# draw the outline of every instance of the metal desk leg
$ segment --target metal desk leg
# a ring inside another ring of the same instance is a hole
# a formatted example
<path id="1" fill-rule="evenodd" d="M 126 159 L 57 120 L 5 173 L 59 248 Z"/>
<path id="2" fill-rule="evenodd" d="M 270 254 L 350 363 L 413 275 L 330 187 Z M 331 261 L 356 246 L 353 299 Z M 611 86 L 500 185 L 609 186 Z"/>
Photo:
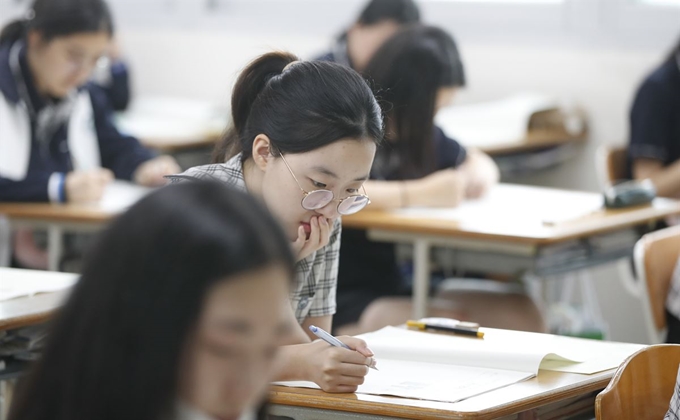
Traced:
<path id="1" fill-rule="evenodd" d="M 424 239 L 417 239 L 414 243 L 414 258 L 413 262 L 414 266 L 413 291 L 413 313 L 414 319 L 419 319 L 427 316 L 430 280 L 430 243 Z"/>
<path id="2" fill-rule="evenodd" d="M 54 225 L 50 225 L 48 229 L 48 269 L 51 271 L 59 271 L 59 267 L 62 256 L 63 250 L 63 230 L 61 227 Z"/>

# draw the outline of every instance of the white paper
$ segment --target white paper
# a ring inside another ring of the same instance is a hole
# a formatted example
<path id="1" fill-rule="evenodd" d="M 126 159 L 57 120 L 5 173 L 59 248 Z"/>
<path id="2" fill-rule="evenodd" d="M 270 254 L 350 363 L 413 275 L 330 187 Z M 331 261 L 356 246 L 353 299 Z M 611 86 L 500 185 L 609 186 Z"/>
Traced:
<path id="1" fill-rule="evenodd" d="M 152 188 L 144 187 L 129 182 L 118 180 L 116 180 L 107 185 L 103 195 L 98 205 L 101 210 L 112 213 L 119 213 L 124 211 L 153 190 Z"/>
<path id="2" fill-rule="evenodd" d="M 197 100 L 165 97 L 145 97 L 135 101 L 127 111 L 118 115 L 117 124 L 120 130 L 141 139 L 163 140 L 168 146 L 180 142 L 185 142 L 189 139 L 201 139 L 211 134 L 222 132 L 227 125 L 229 113 L 227 109 L 223 109 L 211 103 Z"/>
<path id="3" fill-rule="evenodd" d="M 446 402 L 454 402 L 513 384 L 534 377 L 531 373 L 506 370 L 490 369 L 431 363 L 415 362 L 385 359 L 381 358 L 379 364 L 379 371 L 370 370 L 363 384 L 358 388 L 357 393 L 377 395 L 386 395 Z M 279 385 L 320 389 L 317 385 L 311 382 L 298 381 L 277 383 Z"/>
<path id="4" fill-rule="evenodd" d="M 505 227 L 519 224 L 529 226 L 533 225 L 550 226 L 579 219 L 602 209 L 604 200 L 600 194 L 576 191 L 559 190 L 510 184 L 499 184 L 494 187 L 482 198 L 475 200 L 466 200 L 457 208 L 427 208 L 417 207 L 395 210 L 396 214 L 409 217 L 448 220 L 473 224 L 482 224 L 489 229 L 495 226 Z"/>
<path id="5" fill-rule="evenodd" d="M 78 281 L 78 274 L 30 270 L 4 268 L 0 268 L 0 301 L 10 300 L 15 298 L 34 295 L 38 293 L 52 292 L 67 289 L 71 287 Z"/>
<path id="6" fill-rule="evenodd" d="M 523 142 L 526 137 L 530 118 L 536 112 L 557 108 L 557 102 L 543 95 L 528 93 L 522 93 L 496 101 L 448 107 L 441 110 L 436 117 L 436 122 L 448 136 L 454 138 L 467 147 L 485 147 Z"/>

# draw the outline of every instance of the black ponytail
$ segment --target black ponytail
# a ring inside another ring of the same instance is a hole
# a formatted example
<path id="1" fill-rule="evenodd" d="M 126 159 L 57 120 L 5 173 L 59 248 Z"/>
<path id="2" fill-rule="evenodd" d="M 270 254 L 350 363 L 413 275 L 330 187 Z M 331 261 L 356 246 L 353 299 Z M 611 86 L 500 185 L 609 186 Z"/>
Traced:
<path id="1" fill-rule="evenodd" d="M 223 162 L 230 157 L 241 153 L 243 162 L 251 156 L 253 141 L 258 134 L 266 134 L 280 153 L 302 153 L 316 149 L 342 139 L 368 140 L 378 142 L 383 138 L 381 111 L 367 83 L 353 70 L 335 63 L 302 61 L 290 53 L 275 52 L 263 55 L 251 63 L 239 76 L 232 94 L 232 124 L 213 154 L 213 163 Z"/>
<path id="2" fill-rule="evenodd" d="M 109 9 L 104 0 L 34 0 L 26 18 L 12 22 L 4 27 L 0 35 L 0 44 L 13 43 L 23 38 L 29 31 L 36 31 L 40 33 L 43 40 L 47 42 L 55 38 L 79 33 L 94 32 L 104 32 L 112 37 L 114 31 L 113 20 Z"/>

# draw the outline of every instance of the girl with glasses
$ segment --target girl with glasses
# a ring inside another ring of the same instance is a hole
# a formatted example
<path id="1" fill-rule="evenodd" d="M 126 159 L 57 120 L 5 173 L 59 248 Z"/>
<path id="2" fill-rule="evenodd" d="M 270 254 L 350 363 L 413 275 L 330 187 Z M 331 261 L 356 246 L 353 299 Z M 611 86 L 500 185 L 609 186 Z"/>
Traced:
<path id="1" fill-rule="evenodd" d="M 226 420 L 266 418 L 262 406 L 275 363 L 278 348 L 290 333 L 294 324 L 287 318 L 289 290 L 293 276 L 294 260 L 286 237 L 268 212 L 252 197 L 216 183 L 192 183 L 164 188 L 146 197 L 114 222 L 100 238 L 86 260 L 82 275 L 66 303 L 51 323 L 47 343 L 41 358 L 19 385 L 10 408 L 9 420 L 176 420 L 221 419 Z"/>
<path id="2" fill-rule="evenodd" d="M 362 383 L 372 361 L 372 353 L 363 341 L 349 337 L 341 338 L 353 351 L 331 346 L 322 341 L 310 342 L 315 338 L 308 328 L 311 324 L 330 331 L 336 306 L 335 301 L 341 230 L 340 215 L 356 213 L 370 203 L 362 184 L 368 179 L 377 143 L 383 136 L 381 111 L 368 85 L 355 71 L 335 63 L 299 61 L 293 54 L 269 53 L 253 61 L 240 75 L 233 90 L 231 106 L 233 123 L 215 154 L 215 164 L 193 168 L 180 175 L 170 177 L 174 180 L 216 179 L 257 196 L 281 223 L 297 257 L 296 282 L 291 295 L 292 309 L 288 315 L 300 325 L 292 342 L 281 350 L 282 368 L 278 380 L 311 380 L 327 391 L 352 392 Z"/>
<path id="3" fill-rule="evenodd" d="M 114 126 L 107 96 L 101 88 L 87 83 L 97 65 L 109 51 L 114 30 L 111 14 L 104 0 L 33 0 L 23 18 L 8 24 L 0 34 L 0 201 L 43 202 L 83 202 L 96 201 L 102 196 L 105 186 L 114 178 L 129 180 L 148 186 L 164 184 L 164 175 L 180 172 L 173 158 L 166 156 L 157 157 L 134 138 L 121 134 Z M 46 268 L 46 255 L 35 255 L 31 232 L 19 231 L 15 238 L 17 265 L 32 268 Z"/>

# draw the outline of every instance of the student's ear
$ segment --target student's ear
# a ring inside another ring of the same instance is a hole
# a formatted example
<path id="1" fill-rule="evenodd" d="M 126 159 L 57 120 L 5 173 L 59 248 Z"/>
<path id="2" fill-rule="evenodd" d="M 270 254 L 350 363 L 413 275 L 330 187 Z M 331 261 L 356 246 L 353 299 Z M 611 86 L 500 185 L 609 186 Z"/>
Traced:
<path id="1" fill-rule="evenodd" d="M 265 171 L 272 158 L 271 149 L 272 146 L 269 137 L 263 134 L 258 134 L 253 142 L 252 151 L 252 157 L 256 165 L 260 170 Z"/>

